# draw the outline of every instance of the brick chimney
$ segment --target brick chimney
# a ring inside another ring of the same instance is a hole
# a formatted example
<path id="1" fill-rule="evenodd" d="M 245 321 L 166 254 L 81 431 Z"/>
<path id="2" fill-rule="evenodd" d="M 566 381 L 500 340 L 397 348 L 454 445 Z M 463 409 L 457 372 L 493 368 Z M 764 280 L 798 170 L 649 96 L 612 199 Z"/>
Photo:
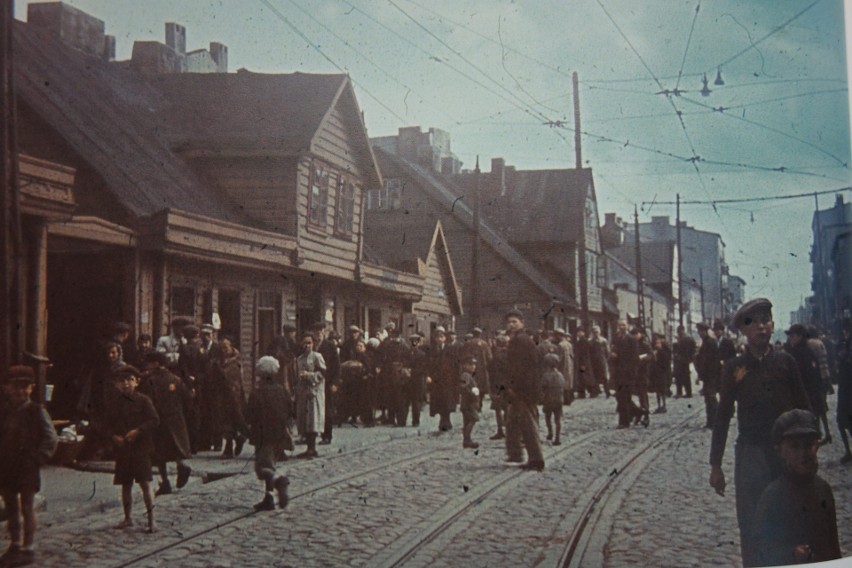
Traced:
<path id="1" fill-rule="evenodd" d="M 186 28 L 178 23 L 169 22 L 165 24 L 166 45 L 174 50 L 179 56 L 186 56 Z"/>
<path id="2" fill-rule="evenodd" d="M 491 166 L 490 179 L 492 186 L 497 193 L 497 194 L 501 196 L 505 194 L 506 187 L 505 168 L 505 159 L 501 157 L 491 158 Z"/>
<path id="3" fill-rule="evenodd" d="M 606 249 L 622 246 L 624 243 L 624 228 L 622 219 L 617 217 L 615 213 L 605 213 L 605 224 L 600 228 L 601 240 L 601 246 Z"/>
<path id="4" fill-rule="evenodd" d="M 217 69 L 217 73 L 228 73 L 228 47 L 225 45 L 218 42 L 211 42 L 209 45 L 209 49 L 212 59 L 215 61 Z"/>

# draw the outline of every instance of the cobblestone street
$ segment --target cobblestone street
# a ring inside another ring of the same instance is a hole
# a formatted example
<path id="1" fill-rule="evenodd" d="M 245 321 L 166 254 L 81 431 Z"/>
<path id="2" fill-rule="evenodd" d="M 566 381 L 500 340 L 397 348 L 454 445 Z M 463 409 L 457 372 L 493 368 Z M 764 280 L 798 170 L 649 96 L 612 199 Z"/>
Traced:
<path id="1" fill-rule="evenodd" d="M 473 433 L 482 444 L 479 450 L 462 450 L 459 428 L 437 436 L 433 420 L 425 419 L 420 428 L 342 428 L 314 461 L 289 460 L 278 465 L 291 478 L 291 503 L 286 510 L 254 514 L 250 506 L 262 496 L 247 456 L 224 462 L 210 453 L 192 460 L 196 472 L 185 490 L 157 499 L 159 531 L 155 536 L 144 533 L 144 509 L 138 489 L 135 498 L 136 528 L 122 531 L 111 528 L 121 519 L 117 488 L 111 487 L 109 474 L 59 470 L 46 471 L 46 481 L 81 475 L 77 491 L 97 492 L 99 500 L 56 508 L 57 492 L 46 488 L 47 508 L 41 513 L 38 546 L 41 566 L 490 566 L 736 566 L 740 565 L 733 492 L 732 448 L 726 453 L 727 495 L 721 499 L 707 486 L 709 431 L 703 429 L 703 406 L 699 398 L 670 400 L 668 414 L 653 415 L 650 427 L 615 431 L 614 399 L 579 399 L 566 409 L 563 446 L 545 445 L 546 470 L 531 474 L 504 462 L 503 442 L 486 439 L 495 430 L 490 412 Z M 839 464 L 843 446 L 837 442 L 821 449 L 821 473 L 834 486 L 843 554 L 852 550 L 852 533 L 848 530 L 852 507 L 847 467 Z"/>

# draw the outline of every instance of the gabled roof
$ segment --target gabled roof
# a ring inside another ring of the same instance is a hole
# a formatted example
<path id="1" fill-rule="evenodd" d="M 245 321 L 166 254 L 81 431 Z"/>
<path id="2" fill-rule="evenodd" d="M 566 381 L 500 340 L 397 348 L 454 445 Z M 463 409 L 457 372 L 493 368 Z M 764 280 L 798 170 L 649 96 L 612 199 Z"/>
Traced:
<path id="1" fill-rule="evenodd" d="M 160 95 L 139 76 L 96 58 L 76 51 L 64 45 L 50 33 L 36 26 L 16 21 L 14 27 L 15 86 L 21 101 L 61 136 L 94 170 L 105 181 L 107 189 L 130 214 L 138 217 L 152 214 L 167 208 L 183 209 L 222 219 L 238 219 L 211 190 L 206 188 L 182 161 L 174 155 L 156 128 L 154 117 L 164 101 Z"/>
<path id="2" fill-rule="evenodd" d="M 426 232 L 406 231 L 404 240 L 400 241 L 381 230 L 365 231 L 365 259 L 385 265 L 389 267 L 425 276 L 429 265 L 435 257 L 442 266 L 448 283 L 447 296 L 456 313 L 462 314 L 462 295 L 456 279 L 455 272 L 441 222 L 436 219 L 430 238 Z M 381 224 L 380 218 L 373 224 Z"/>
<path id="3" fill-rule="evenodd" d="M 481 174 L 482 206 L 483 215 L 512 242 L 578 242 L 581 238 L 586 197 L 590 191 L 594 197 L 592 169 L 518 170 L 504 167 L 505 185 L 500 184 L 495 173 Z M 476 184 L 476 173 L 464 173 L 448 176 L 458 195 L 472 192 Z"/>
<path id="4" fill-rule="evenodd" d="M 168 101 L 159 114 L 159 126 L 178 151 L 208 152 L 215 154 L 234 152 L 267 152 L 274 155 L 297 156 L 313 151 L 323 125 L 338 104 L 353 137 L 353 151 L 363 170 L 365 181 L 377 187 L 381 182 L 349 76 L 342 74 L 262 74 L 241 69 L 237 73 L 179 74 L 164 74 L 151 78 L 152 83 Z"/>
<path id="5" fill-rule="evenodd" d="M 471 208 L 457 194 L 458 188 L 451 188 L 446 178 L 399 156 L 374 146 L 375 152 L 380 161 L 386 160 L 403 171 L 450 215 L 454 217 L 466 227 L 473 231 L 473 216 Z M 518 252 L 483 219 L 480 226 L 480 235 L 483 243 L 517 270 L 517 273 L 525 278 L 550 298 L 570 306 L 576 306 L 576 302 L 561 287 L 554 283 Z M 380 222 L 381 215 L 375 215 L 376 222 Z M 418 219 L 411 219 L 412 227 Z"/>

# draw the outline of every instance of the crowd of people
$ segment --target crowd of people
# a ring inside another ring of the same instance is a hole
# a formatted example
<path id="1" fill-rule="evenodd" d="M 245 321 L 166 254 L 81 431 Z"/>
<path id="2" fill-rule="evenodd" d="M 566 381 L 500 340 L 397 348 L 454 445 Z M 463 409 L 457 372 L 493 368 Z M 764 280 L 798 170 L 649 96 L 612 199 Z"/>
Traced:
<path id="1" fill-rule="evenodd" d="M 842 462 L 852 461 L 847 433 L 852 433 L 852 350 L 848 326 L 837 346 L 799 323 L 789 327 L 787 344 L 772 348 L 771 303 L 758 298 L 739 309 L 729 329 L 720 322 L 696 324 L 698 342 L 681 326 L 671 348 L 665 337 L 619 321 L 610 341 L 594 325 L 588 338 L 581 327 L 574 337 L 564 329 L 536 330 L 526 327 L 524 314 L 514 309 L 505 315 L 505 328 L 487 337 L 479 327 L 460 338 L 453 329 L 434 328 L 428 342 L 416 332 L 404 338 L 393 321 L 369 337 L 356 325 L 349 326 L 343 339 L 321 321 L 298 334 L 295 325 L 286 324 L 257 361 L 250 389 L 245 386 L 241 358 L 230 336 L 217 337 L 214 327 L 178 320 L 155 342 L 144 334 L 129 346 L 130 326 L 119 322 L 82 388 L 78 412 L 88 420 L 87 455 L 115 459 L 115 484 L 120 486 L 125 516 L 118 528 L 132 527 L 132 487 L 141 486 L 150 533 L 156 531 L 154 499 L 173 491 L 167 464 L 176 464 L 178 490 L 190 479 L 189 457 L 200 451 L 218 451 L 225 460 L 240 455 L 247 441 L 254 447 L 255 471 L 265 495 L 253 508 L 263 511 L 287 505 L 288 478 L 276 472 L 276 461 L 317 458 L 319 445 L 332 444 L 334 429 L 346 424 L 358 427 L 419 425 L 424 407 L 437 418 L 438 433 L 453 430 L 453 415 L 460 411 L 463 448 L 477 449 L 473 432 L 482 412 L 494 411 L 496 429 L 489 438 L 505 442 L 506 460 L 528 470 L 542 471 L 545 465 L 540 434 L 541 413 L 549 444 L 562 444 L 563 409 L 582 398 L 614 398 L 618 429 L 650 425 L 651 415 L 668 412 L 667 398 L 692 397 L 693 369 L 705 404 L 705 426 L 713 430 L 710 485 L 722 495 L 726 487 L 721 461 L 735 404 L 739 410 L 736 455 L 737 510 L 745 566 L 766 560 L 760 545 L 770 540 L 760 526 L 779 522 L 773 503 L 760 497 L 784 469 L 784 456 L 815 462 L 816 446 L 832 442 L 825 396 L 838 384 L 837 426 L 846 451 Z M 6 500 L 12 544 L 2 562 L 21 564 L 32 557 L 32 497 L 38 490 L 38 465 L 45 463 L 57 441 L 44 408 L 29 401 L 33 372 L 17 366 L 6 373 L 0 457 L 3 464 L 14 463 L 15 452 L 33 456 L 31 472 L 15 475 L 0 466 L 0 487 Z M 807 558 L 829 558 L 836 550 L 812 545 L 812 534 L 790 533 L 808 540 Z M 775 425 L 782 415 L 797 408 L 808 412 L 785 427 Z M 18 511 L 24 516 L 24 539 L 16 520 Z M 157 467 L 160 482 L 154 491 L 152 467 Z M 789 494 L 798 486 L 788 484 L 781 489 Z M 11 440 L 11 431 L 29 446 Z"/>

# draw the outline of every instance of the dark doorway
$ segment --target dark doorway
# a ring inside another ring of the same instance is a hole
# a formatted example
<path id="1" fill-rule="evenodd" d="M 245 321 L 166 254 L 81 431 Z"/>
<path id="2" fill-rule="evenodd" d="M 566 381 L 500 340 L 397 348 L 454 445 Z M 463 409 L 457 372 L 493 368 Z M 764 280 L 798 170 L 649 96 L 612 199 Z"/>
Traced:
<path id="1" fill-rule="evenodd" d="M 109 338 L 113 323 L 126 319 L 123 306 L 126 258 L 120 251 L 95 253 L 51 253 L 48 258 L 47 303 L 49 316 L 47 351 L 53 365 L 48 370 L 48 382 L 55 384 L 54 396 L 49 408 L 53 418 L 72 418 L 83 382 L 98 358 L 104 356 L 103 342 Z"/>
<path id="2" fill-rule="evenodd" d="M 233 345 L 239 349 L 241 344 L 240 339 L 240 294 L 238 290 L 234 290 L 220 289 L 218 293 L 218 312 L 221 324 L 219 332 L 219 336 L 229 336 L 233 341 Z"/>

